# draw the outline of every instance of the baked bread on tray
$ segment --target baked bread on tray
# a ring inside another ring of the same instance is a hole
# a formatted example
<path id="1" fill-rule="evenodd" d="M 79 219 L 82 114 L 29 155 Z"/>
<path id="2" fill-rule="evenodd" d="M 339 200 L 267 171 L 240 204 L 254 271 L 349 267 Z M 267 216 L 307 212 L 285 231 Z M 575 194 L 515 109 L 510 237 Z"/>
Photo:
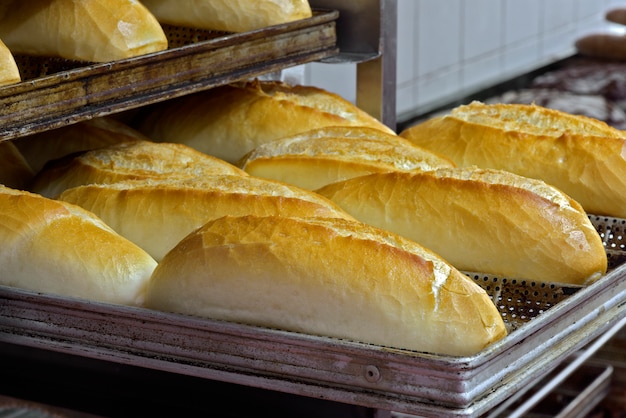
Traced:
<path id="1" fill-rule="evenodd" d="M 416 144 L 448 157 L 459 166 L 473 166 L 505 170 L 530 178 L 540 179 L 560 189 L 583 206 L 586 212 L 592 214 L 626 218 L 626 133 L 595 119 L 534 105 L 518 104 L 488 104 L 475 102 L 452 109 L 446 114 L 434 117 L 404 130 L 400 135 Z"/>
<path id="2" fill-rule="evenodd" d="M 505 325 L 498 311 L 486 292 L 469 278 L 423 247 L 398 235 L 354 221 L 336 218 L 296 218 L 280 216 L 228 216 L 211 221 L 189 235 L 165 256 L 153 274 L 146 293 L 146 307 L 154 309 L 324 336 L 411 350 L 458 356 L 475 354 L 506 335 Z"/>

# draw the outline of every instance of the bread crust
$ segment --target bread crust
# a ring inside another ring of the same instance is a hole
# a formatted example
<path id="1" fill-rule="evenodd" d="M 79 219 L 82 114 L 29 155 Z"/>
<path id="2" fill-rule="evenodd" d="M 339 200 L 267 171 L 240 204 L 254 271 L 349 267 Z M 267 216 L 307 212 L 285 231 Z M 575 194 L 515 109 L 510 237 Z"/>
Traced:
<path id="1" fill-rule="evenodd" d="M 86 1 L 64 0 L 31 0 L 27 1 L 3 1 L 0 17 L 0 37 L 14 54 L 19 54 L 61 57 L 73 60 L 95 62 L 104 62 L 122 59 L 167 49 L 167 40 L 162 28 L 156 19 L 140 2 L 132 0 L 94 0 Z"/>
<path id="2" fill-rule="evenodd" d="M 144 251 L 116 233 L 93 214 L 77 206 L 45 198 L 37 195 L 0 186 L 0 238 L 3 244 L 0 250 L 0 284 L 42 292 L 126 305 L 142 305 L 145 287 L 156 265 L 156 261 Z"/>
<path id="3" fill-rule="evenodd" d="M 421 146 L 449 157 L 459 166 L 475 166 L 505 170 L 527 177 L 540 179 L 560 189 L 582 205 L 586 212 L 599 215 L 626 217 L 626 134 L 598 120 L 532 105 L 488 105 L 475 102 L 458 108 L 445 115 L 436 117 L 406 129 L 399 135 Z"/>
<path id="4" fill-rule="evenodd" d="M 143 0 L 142 2 L 155 16 L 160 22 L 175 25 L 230 32 L 242 32 L 255 30 L 270 26 L 312 17 L 312 10 L 307 0 L 189 0 L 182 2 L 174 0 Z"/>
<path id="5" fill-rule="evenodd" d="M 421 170 L 430 170 L 440 167 L 451 167 L 455 164 L 448 159 L 416 145 L 398 136 L 383 133 L 374 129 L 362 128 L 355 132 L 355 128 L 345 127 L 331 127 L 318 129 L 294 136 L 273 141 L 259 146 L 242 158 L 237 165 L 251 175 L 287 182 L 309 190 L 314 190 L 331 183 L 376 172 L 384 172 L 394 170 L 406 171 Z"/>
<path id="6" fill-rule="evenodd" d="M 156 143 L 149 141 L 138 140 L 126 142 L 88 151 L 78 155 L 70 155 L 57 161 L 37 174 L 31 183 L 30 190 L 47 197 L 55 198 L 66 189 L 92 183 L 113 183 L 125 180 L 142 180 L 163 178 L 190 177 L 217 174 L 248 175 L 244 171 L 222 160 L 205 154 L 183 144 L 163 143 Z"/>
<path id="7" fill-rule="evenodd" d="M 460 356 L 474 354 L 507 334 L 501 316 L 483 289 L 433 254 L 414 243 L 392 234 L 357 222 L 338 219 L 308 219 L 246 216 L 220 218 L 207 224 L 187 237 L 165 257 L 156 270 L 148 288 L 146 305 L 151 308 L 289 330 L 314 335 L 336 337 L 397 348 Z"/>
<path id="8" fill-rule="evenodd" d="M 161 103 L 149 108 L 133 122 L 133 126 L 154 141 L 183 143 L 205 153 L 235 164 L 246 154 L 261 144 L 321 127 L 332 126 L 361 126 L 372 127 L 394 135 L 392 130 L 348 101 L 333 93 L 311 86 L 293 86 L 286 83 L 256 80 L 251 82 L 228 85 Z"/>
<path id="9" fill-rule="evenodd" d="M 248 176 L 218 174 L 191 179 L 169 178 L 161 179 L 120 181 L 113 184 L 91 184 L 68 189 L 59 196 L 59 200 L 75 204 L 96 214 L 117 232 L 145 250 L 158 262 L 184 237 L 207 222 L 227 215 L 240 216 L 253 214 L 259 216 L 276 215 L 310 217 L 335 217 L 353 219 L 348 214 L 326 198 L 290 185 Z"/>
<path id="10" fill-rule="evenodd" d="M 606 274 L 607 257 L 600 237 L 580 205 L 558 190 L 540 181 L 526 178 L 503 171 L 465 167 L 414 173 L 393 172 L 372 174 L 329 185 L 317 191 L 331 200 L 358 220 L 400 234 L 429 248 L 462 271 L 485 273 L 513 279 L 581 285 L 589 284 Z"/>
<path id="11" fill-rule="evenodd" d="M 4 42 L 0 39 L 0 86 L 8 85 L 18 83 L 21 81 L 21 75 L 12 52 L 8 48 Z"/>

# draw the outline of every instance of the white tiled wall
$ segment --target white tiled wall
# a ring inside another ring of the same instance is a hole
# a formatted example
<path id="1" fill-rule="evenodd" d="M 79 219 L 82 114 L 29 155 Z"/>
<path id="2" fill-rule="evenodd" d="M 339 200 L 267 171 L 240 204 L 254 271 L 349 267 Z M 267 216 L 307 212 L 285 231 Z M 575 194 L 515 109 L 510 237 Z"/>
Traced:
<path id="1" fill-rule="evenodd" d="M 604 21 L 604 13 L 611 8 L 626 5 L 625 0 L 398 0 L 397 112 L 399 121 L 456 98 L 527 72 L 568 56 L 574 53 L 574 41 L 579 37 L 591 32 L 612 30 L 616 27 Z M 353 102 L 356 96 L 355 66 L 351 64 L 316 64 L 305 65 L 304 82 L 334 91 Z"/>

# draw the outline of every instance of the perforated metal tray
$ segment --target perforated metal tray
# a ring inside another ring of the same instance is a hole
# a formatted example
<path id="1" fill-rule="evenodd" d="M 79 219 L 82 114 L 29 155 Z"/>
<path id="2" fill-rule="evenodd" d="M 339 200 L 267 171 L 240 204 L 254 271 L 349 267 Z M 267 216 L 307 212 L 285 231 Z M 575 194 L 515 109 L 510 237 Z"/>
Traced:
<path id="1" fill-rule="evenodd" d="M 447 357 L 355 342 L 313 336 L 135 308 L 115 306 L 0 287 L 0 341 L 172 372 L 402 413 L 434 417 L 457 416 L 481 416 L 504 402 L 514 394 L 523 392 L 544 377 L 560 363 L 593 341 L 609 336 L 625 317 L 626 287 L 622 237 L 623 220 L 601 217 L 591 217 L 609 251 L 610 269 L 607 275 L 588 287 L 570 288 L 554 284 L 546 285 L 480 275 L 472 277 L 487 288 L 511 330 L 508 336 L 472 357 Z"/>

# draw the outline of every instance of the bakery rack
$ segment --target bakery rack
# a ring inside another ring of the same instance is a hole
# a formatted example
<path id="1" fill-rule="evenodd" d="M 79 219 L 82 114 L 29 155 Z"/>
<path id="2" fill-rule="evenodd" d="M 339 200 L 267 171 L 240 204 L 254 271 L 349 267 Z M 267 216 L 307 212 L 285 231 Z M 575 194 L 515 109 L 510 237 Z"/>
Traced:
<path id="1" fill-rule="evenodd" d="M 509 336 L 473 357 L 454 358 L 328 338 L 56 296 L 0 286 L 0 352 L 6 360 L 2 365 L 5 376 L 20 377 L 24 360 L 43 368 L 37 357 L 62 363 L 59 373 L 69 373 L 69 364 L 82 364 L 87 372 L 104 369 L 143 374 L 178 383 L 188 377 L 195 387 L 217 383 L 231 390 L 240 389 L 252 399 L 260 389 L 263 398 L 285 393 L 287 401 L 309 406 L 308 400 L 324 401 L 324 416 L 333 416 L 328 410 L 341 410 L 341 416 L 396 416 L 469 417 L 522 415 L 549 393 L 535 388 L 565 381 L 623 327 L 625 320 L 626 269 L 625 220 L 592 216 L 593 223 L 604 240 L 611 269 L 601 280 L 587 287 L 566 287 L 554 284 L 532 283 L 468 272 L 494 299 L 511 331 Z M 357 66 L 357 104 L 395 128 L 395 0 L 310 1 L 315 9 L 313 18 L 241 34 L 227 34 L 166 27 L 173 46 L 166 51 L 111 63 L 91 64 L 49 60 L 44 63 L 19 56 L 22 69 L 30 74 L 21 84 L 0 88 L 0 141 L 13 140 L 34 133 L 101 116 L 129 111 L 146 105 L 309 62 L 354 62 Z M 611 368 L 601 369 L 588 393 L 597 396 L 604 394 Z"/>

